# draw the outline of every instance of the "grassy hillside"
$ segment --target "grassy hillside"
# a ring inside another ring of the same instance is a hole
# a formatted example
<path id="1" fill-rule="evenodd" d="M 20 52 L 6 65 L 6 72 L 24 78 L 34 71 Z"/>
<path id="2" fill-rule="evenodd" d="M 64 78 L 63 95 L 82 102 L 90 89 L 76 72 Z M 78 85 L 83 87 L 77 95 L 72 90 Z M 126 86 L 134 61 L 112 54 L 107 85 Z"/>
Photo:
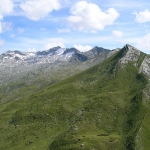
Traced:
<path id="1" fill-rule="evenodd" d="M 143 92 L 147 85 L 148 81 L 143 74 L 139 74 L 138 68 L 132 62 L 123 67 L 118 62 L 124 55 L 125 51 L 123 49 L 103 62 L 87 70 L 72 77 L 55 84 L 48 86 L 41 90 L 31 93 L 33 94 L 19 100 L 3 103 L 0 107 L 0 149 L 9 150 L 45 150 L 81 150 L 79 149 L 88 150 L 134 150 L 137 146 L 140 149 L 148 150 L 149 146 L 150 133 L 149 126 L 150 121 L 149 116 L 150 111 L 149 102 L 142 101 L 146 98 Z"/>
<path id="2" fill-rule="evenodd" d="M 107 54 L 103 53 L 96 56 L 92 59 L 90 59 L 85 62 L 62 62 L 51 64 L 47 64 L 47 63 L 39 65 L 35 65 L 27 66 L 26 67 L 20 66 L 14 67 L 12 72 L 10 72 L 10 67 L 2 66 L 0 74 L 0 104 L 6 103 L 6 102 L 18 100 L 22 98 L 32 94 L 44 88 L 76 74 L 93 66 L 106 59 L 106 55 Z"/>

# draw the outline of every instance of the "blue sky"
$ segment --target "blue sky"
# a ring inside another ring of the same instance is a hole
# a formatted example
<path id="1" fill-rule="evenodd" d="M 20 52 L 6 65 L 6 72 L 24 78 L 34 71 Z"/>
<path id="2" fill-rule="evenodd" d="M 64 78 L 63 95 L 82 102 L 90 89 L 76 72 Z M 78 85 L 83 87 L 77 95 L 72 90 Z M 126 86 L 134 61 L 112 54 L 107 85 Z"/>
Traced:
<path id="1" fill-rule="evenodd" d="M 98 46 L 110 49 L 114 49 L 120 47 L 122 47 L 126 44 L 130 44 L 135 47 L 146 53 L 150 53 L 150 2 L 146 0 L 88 0 L 84 1 L 80 0 L 0 0 L 0 53 L 3 53 L 9 50 L 18 50 L 26 52 L 32 51 L 36 51 L 47 50 L 50 48 L 57 46 L 65 47 L 67 48 L 74 47 L 82 51 L 86 51 L 90 49 L 95 46 Z"/>

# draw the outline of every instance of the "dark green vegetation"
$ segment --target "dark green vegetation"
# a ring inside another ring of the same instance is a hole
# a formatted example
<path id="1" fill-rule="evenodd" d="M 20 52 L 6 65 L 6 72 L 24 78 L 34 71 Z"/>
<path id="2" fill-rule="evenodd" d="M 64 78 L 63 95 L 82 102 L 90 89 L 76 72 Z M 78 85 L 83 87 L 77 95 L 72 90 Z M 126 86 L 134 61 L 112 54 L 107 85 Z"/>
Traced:
<path id="1" fill-rule="evenodd" d="M 16 100 L 12 99 L 6 103 L 1 104 L 0 109 L 0 149 L 5 150 L 31 150 L 29 149 L 38 150 L 85 150 L 129 150 L 140 149 L 149 150 L 150 132 L 150 118 L 149 120 L 150 109 L 149 102 L 143 91 L 146 91 L 148 87 L 148 81 L 145 75 L 141 74 L 138 69 L 145 56 L 142 52 L 140 58 L 139 58 L 137 67 L 131 62 L 123 66 L 118 62 L 126 54 L 126 49 L 124 48 L 103 62 L 81 73 L 55 84 L 49 85 L 42 89 L 37 91 L 31 90 L 26 97 Z M 20 94 L 26 93 L 26 87 Z"/>

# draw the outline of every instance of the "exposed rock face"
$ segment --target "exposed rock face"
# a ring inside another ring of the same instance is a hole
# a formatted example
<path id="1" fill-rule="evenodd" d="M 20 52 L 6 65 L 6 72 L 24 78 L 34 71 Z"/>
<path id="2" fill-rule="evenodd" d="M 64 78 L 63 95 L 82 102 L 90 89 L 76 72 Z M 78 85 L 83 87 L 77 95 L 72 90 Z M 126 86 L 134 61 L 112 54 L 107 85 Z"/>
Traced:
<path id="1" fill-rule="evenodd" d="M 107 56 L 111 51 L 110 50 L 99 47 L 95 46 L 94 48 L 89 51 L 85 52 L 84 51 L 84 55 L 90 59 L 91 59 L 97 56 L 98 55 L 103 53 L 104 54 Z"/>
<path id="2" fill-rule="evenodd" d="M 136 65 L 137 65 L 136 62 L 137 62 L 140 56 L 140 54 L 141 52 L 135 48 L 129 45 L 127 45 L 123 48 L 125 48 L 127 52 L 124 57 L 120 60 L 121 64 L 126 64 L 131 61 L 136 63 L 135 64 Z"/>
<path id="3" fill-rule="evenodd" d="M 54 63 L 54 62 L 59 60 L 62 61 L 66 61 L 75 53 L 71 52 L 73 53 L 69 52 L 66 52 L 64 55 L 63 53 L 67 50 L 64 48 L 57 47 L 50 49 L 50 50 L 38 52 L 34 53 L 35 52 L 30 53 L 32 52 L 26 52 L 22 53 L 24 52 L 14 51 L 9 51 L 1 55 L 0 56 L 0 63 L 3 65 L 8 65 L 10 63 L 11 65 L 15 65 L 19 63 L 25 65 L 25 64 L 30 65 L 34 64 L 49 63 Z"/>
<path id="4" fill-rule="evenodd" d="M 114 54 L 120 50 L 122 49 L 118 48 L 116 49 L 115 49 L 109 52 L 107 56 L 107 58 L 112 56 Z"/>
<path id="5" fill-rule="evenodd" d="M 150 56 L 146 56 L 141 65 L 139 71 L 140 73 L 144 73 L 145 74 L 150 78 Z"/>
<path id="6" fill-rule="evenodd" d="M 72 74 L 77 71 L 78 72 L 86 69 L 102 61 L 106 58 L 110 51 L 110 50 L 98 47 L 96 47 L 91 50 L 87 52 L 81 52 L 74 48 L 67 48 L 55 47 L 48 50 L 36 52 L 27 52 L 13 51 L 9 51 L 0 55 L 0 87 L 9 82 L 17 80 L 21 75 L 23 79 L 27 77 L 34 76 L 36 75 L 34 74 L 42 74 L 42 76 L 46 78 L 49 77 L 49 74 L 56 72 L 60 69 L 63 73 L 61 74 Z"/>
<path id="7" fill-rule="evenodd" d="M 95 57 L 101 53 L 105 54 L 104 58 L 105 57 L 106 59 L 106 57 L 110 51 L 110 50 L 97 47 L 96 47 L 89 51 L 83 53 L 74 48 L 66 49 L 67 48 L 55 47 L 50 49 L 49 50 L 36 52 L 37 53 L 31 52 L 25 52 L 25 53 L 18 51 L 9 51 L 1 55 L 0 56 L 0 64 L 2 65 L 6 65 L 10 64 L 11 65 L 15 65 L 19 63 L 30 65 L 35 64 L 53 63 L 57 62 L 55 61 L 60 61 L 65 62 L 70 60 L 71 59 L 75 59 L 73 60 L 84 62 L 82 61 L 87 61 L 87 60 Z"/>
<path id="8" fill-rule="evenodd" d="M 123 57 L 119 60 L 115 67 L 114 72 L 115 70 L 118 65 L 122 67 L 123 67 L 130 62 L 139 68 L 139 73 L 143 73 L 148 76 L 149 80 L 150 78 L 150 55 L 148 55 L 142 52 L 134 47 L 127 44 L 128 45 L 125 45 L 122 49 L 118 49 L 120 48 L 111 51 L 107 56 L 107 58 L 111 56 L 117 52 L 121 50 L 122 52 Z"/>

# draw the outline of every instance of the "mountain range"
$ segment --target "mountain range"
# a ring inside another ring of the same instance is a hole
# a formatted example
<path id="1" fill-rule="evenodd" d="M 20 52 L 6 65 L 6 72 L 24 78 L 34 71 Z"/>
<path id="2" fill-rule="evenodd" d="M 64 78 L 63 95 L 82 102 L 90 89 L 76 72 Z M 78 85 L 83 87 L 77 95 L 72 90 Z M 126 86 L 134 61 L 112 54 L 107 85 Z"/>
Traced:
<path id="1" fill-rule="evenodd" d="M 7 51 L 7 52 L 0 55 L 0 61 L 1 65 L 7 65 L 10 63 L 14 63 L 14 65 L 17 64 L 21 64 L 21 63 L 30 65 L 44 63 L 51 63 L 64 62 L 70 61 L 73 59 L 83 62 L 83 61 L 87 61 L 88 59 L 92 59 L 96 56 L 101 53 L 104 53 L 107 57 L 107 55 L 110 51 L 110 50 L 99 47 L 95 47 L 91 50 L 85 52 L 81 52 L 74 48 L 70 48 L 70 49 L 58 47 L 56 47 L 49 49 L 50 50 L 35 52 L 22 52 L 15 50 L 17 51 Z"/>
<path id="2" fill-rule="evenodd" d="M 150 78 L 150 56 L 144 53 L 132 46 L 127 44 L 122 48 L 118 48 L 114 50 L 110 50 L 95 46 L 92 50 L 85 52 L 81 52 L 74 48 L 67 49 L 67 48 L 56 47 L 45 51 L 37 52 L 32 52 L 9 51 L 0 55 L 0 130 L 0 149 L 9 150 L 27 150 L 31 149 L 36 150 L 104 150 L 149 150 L 150 132 L 150 116 L 150 92 L 149 90 L 150 86 L 149 82 Z"/>
<path id="3" fill-rule="evenodd" d="M 73 66 L 74 65 L 78 63 L 84 62 L 91 61 L 96 61 L 95 63 L 91 64 L 93 65 L 98 62 L 103 61 L 107 56 L 110 51 L 111 50 L 104 49 L 99 47 L 95 47 L 91 50 L 87 52 L 81 52 L 74 48 L 67 49 L 59 47 L 55 47 L 46 51 L 32 52 L 22 52 L 15 50 L 17 51 L 9 51 L 0 55 L 0 72 L 1 72 L 0 76 L 1 78 L 5 78 L 4 82 L 9 79 L 13 78 L 13 82 L 15 76 L 19 76 L 22 74 L 29 72 L 37 72 L 37 71 L 45 68 L 49 71 L 53 70 L 55 67 L 55 71 L 62 68 L 63 66 L 63 69 L 71 65 Z M 96 57 L 99 57 L 97 61 L 96 60 Z M 81 68 L 77 66 L 76 66 L 76 68 Z M 85 64 L 85 68 L 87 68 L 86 66 Z M 7 77 L 6 76 L 7 73 Z"/>

